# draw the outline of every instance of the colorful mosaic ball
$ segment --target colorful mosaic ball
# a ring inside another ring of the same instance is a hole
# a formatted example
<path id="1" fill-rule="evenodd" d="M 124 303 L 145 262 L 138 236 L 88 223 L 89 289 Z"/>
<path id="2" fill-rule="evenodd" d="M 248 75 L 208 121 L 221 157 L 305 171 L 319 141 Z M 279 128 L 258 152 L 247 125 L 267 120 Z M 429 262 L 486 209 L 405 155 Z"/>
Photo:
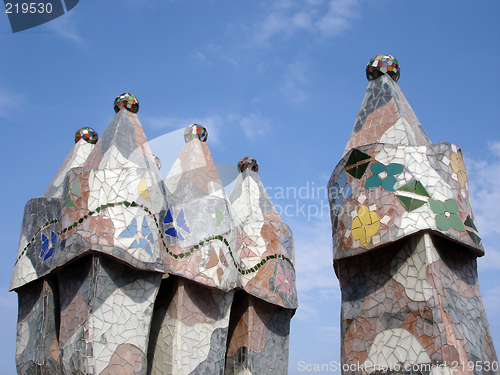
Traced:
<path id="1" fill-rule="evenodd" d="M 196 138 L 203 142 L 206 142 L 208 135 L 206 128 L 201 125 L 197 124 L 190 124 L 186 129 L 184 133 L 184 138 L 186 143 Z"/>
<path id="2" fill-rule="evenodd" d="M 139 103 L 136 97 L 133 95 L 129 93 L 123 93 L 116 98 L 114 102 L 114 109 L 117 114 L 122 108 L 124 108 L 133 113 L 137 113 L 139 109 Z"/>
<path id="3" fill-rule="evenodd" d="M 244 172 L 245 170 L 249 169 L 255 172 L 258 172 L 259 168 L 258 162 L 254 158 L 250 157 L 243 157 L 238 163 L 238 169 L 240 172 Z"/>
<path id="4" fill-rule="evenodd" d="M 89 127 L 81 127 L 75 134 L 75 143 L 77 143 L 81 140 L 79 139 L 83 139 L 87 142 L 92 144 L 96 144 L 98 140 L 98 133 L 93 129 Z"/>
<path id="5" fill-rule="evenodd" d="M 385 74 L 389 75 L 393 80 L 397 82 L 400 77 L 400 69 L 398 61 L 394 57 L 390 55 L 379 55 L 372 58 L 368 64 L 367 63 L 366 74 L 368 81 L 374 80 Z"/>
<path id="6" fill-rule="evenodd" d="M 155 155 L 152 156 L 154 156 L 154 160 L 158 168 L 159 171 L 161 168 L 161 162 L 159 157 Z"/>

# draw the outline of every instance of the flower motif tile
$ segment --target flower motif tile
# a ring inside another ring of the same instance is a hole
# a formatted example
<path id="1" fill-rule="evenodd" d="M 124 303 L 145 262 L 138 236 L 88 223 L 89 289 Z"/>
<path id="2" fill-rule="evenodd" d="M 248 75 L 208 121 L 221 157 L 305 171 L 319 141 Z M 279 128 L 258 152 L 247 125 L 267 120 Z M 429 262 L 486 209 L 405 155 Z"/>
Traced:
<path id="1" fill-rule="evenodd" d="M 126 238 L 132 238 L 134 239 L 129 248 L 141 248 L 149 254 L 153 256 L 151 246 L 153 242 L 153 238 L 152 234 L 145 217 L 143 217 L 142 223 L 140 227 L 138 227 L 136 218 L 134 218 L 129 226 L 124 230 L 120 233 L 119 237 Z"/>
<path id="2" fill-rule="evenodd" d="M 452 373 L 450 368 L 435 365 L 474 358 L 497 363 L 491 332 L 485 315 L 478 282 L 476 257 L 485 254 L 474 220 L 467 184 L 467 178 L 461 150 L 450 142 L 431 143 L 396 82 L 385 74 L 379 77 L 376 71 L 365 92 L 361 106 L 342 158 L 335 168 L 327 185 L 330 192 L 339 188 L 342 175 L 348 172 L 352 193 L 347 201 L 329 193 L 334 253 L 334 266 L 342 291 L 341 331 L 342 363 L 344 370 L 355 364 L 363 364 L 363 370 L 342 371 L 358 375 L 379 373 L 422 372 L 423 367 L 416 370 L 416 365 L 425 364 L 425 374 Z"/>
<path id="3" fill-rule="evenodd" d="M 393 187 L 397 180 L 395 176 L 403 172 L 404 168 L 403 164 L 393 163 L 386 166 L 380 163 L 373 163 L 370 167 L 371 171 L 373 175 L 366 180 L 365 187 L 366 190 L 376 189 L 377 187 L 382 186 L 383 189 L 391 192 L 395 191 Z"/>
<path id="4" fill-rule="evenodd" d="M 176 218 L 176 224 L 174 224 L 172 205 L 168 209 L 163 221 L 166 226 L 165 233 L 166 234 L 171 237 L 176 238 L 182 241 L 185 240 L 180 229 L 184 231 L 189 234 L 190 232 L 189 226 L 188 226 L 184 217 L 184 213 L 182 208 Z"/>
<path id="5" fill-rule="evenodd" d="M 363 247 L 367 247 L 369 244 L 372 237 L 379 231 L 380 227 L 380 222 L 377 213 L 373 211 L 370 211 L 369 207 L 365 206 L 361 206 L 357 212 L 357 216 L 353 219 L 351 228 L 352 232 L 352 236 L 354 240 L 359 240 Z"/>
<path id="6" fill-rule="evenodd" d="M 461 219 L 457 214 L 458 212 L 458 206 L 456 200 L 452 199 L 449 199 L 443 202 L 431 199 L 430 198 L 429 203 L 432 210 L 436 215 L 436 224 L 439 229 L 445 231 L 449 230 L 452 227 L 458 231 L 465 231 L 465 229 Z"/>
<path id="7" fill-rule="evenodd" d="M 249 371 L 246 358 L 242 363 L 241 351 L 253 364 L 252 373 L 271 373 L 283 374 L 287 373 L 289 326 L 297 301 L 295 279 L 293 234 L 281 219 L 257 174 L 257 164 L 254 158 L 249 168 L 241 168 L 232 202 L 228 199 L 208 145 L 206 129 L 199 125 L 190 126 L 184 147 L 165 181 L 159 173 L 160 164 L 151 152 L 137 115 L 138 103 L 135 97 L 126 93 L 115 101 L 115 115 L 96 145 L 78 139 L 43 197 L 31 199 L 26 207 L 11 288 L 19 293 L 20 313 L 16 358 L 19 373 L 61 373 L 63 367 L 72 373 L 118 374 L 153 373 L 220 373 Z M 237 337 L 227 328 L 238 326 Z M 227 344 L 231 344 L 232 354 L 228 355 Z M 241 296 L 233 301 L 235 293 Z"/>
<path id="8" fill-rule="evenodd" d="M 46 235 L 42 233 L 42 243 L 40 255 L 39 257 L 43 259 L 43 261 L 45 261 L 51 257 L 53 255 L 58 237 L 57 236 L 54 232 L 51 232 L 50 238 L 46 236 Z"/>

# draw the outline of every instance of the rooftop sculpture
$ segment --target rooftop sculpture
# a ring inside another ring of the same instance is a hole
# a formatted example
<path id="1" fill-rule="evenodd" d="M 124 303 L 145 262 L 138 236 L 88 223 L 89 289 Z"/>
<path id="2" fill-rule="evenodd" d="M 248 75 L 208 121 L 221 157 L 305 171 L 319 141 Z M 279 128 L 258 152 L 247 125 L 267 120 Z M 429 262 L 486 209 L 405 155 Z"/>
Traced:
<path id="1" fill-rule="evenodd" d="M 342 289 L 341 334 L 341 357 L 345 374 L 393 373 L 422 374 L 451 374 L 498 374 L 498 364 L 478 284 L 476 258 L 484 253 L 472 210 L 465 166 L 460 148 L 450 143 L 432 143 L 428 137 L 396 82 L 400 75 L 399 62 L 390 55 L 379 55 L 369 62 L 366 71 L 369 82 L 343 157 L 334 170 L 328 184 L 334 244 L 334 268 Z"/>
<path id="2" fill-rule="evenodd" d="M 82 127 L 75 135 L 75 144 L 42 197 L 31 199 L 26 206 L 17 258 L 10 286 L 19 296 L 16 355 L 18 374 L 237 374 L 287 374 L 289 324 L 297 305 L 295 282 L 293 235 L 276 211 L 257 173 L 258 165 L 254 158 L 243 158 L 239 164 L 240 173 L 228 199 L 207 143 L 207 131 L 202 125 L 192 124 L 185 131 L 185 145 L 164 182 L 159 172 L 160 160 L 152 154 L 138 116 L 139 103 L 133 95 L 126 93 L 117 97 L 114 103 L 115 115 L 100 138 L 94 130 Z"/>

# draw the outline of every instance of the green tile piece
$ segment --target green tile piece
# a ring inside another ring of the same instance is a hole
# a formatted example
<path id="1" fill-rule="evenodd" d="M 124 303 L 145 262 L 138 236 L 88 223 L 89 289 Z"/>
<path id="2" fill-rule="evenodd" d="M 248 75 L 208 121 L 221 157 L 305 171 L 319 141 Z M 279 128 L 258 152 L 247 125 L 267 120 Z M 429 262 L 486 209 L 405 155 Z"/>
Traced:
<path id="1" fill-rule="evenodd" d="M 355 164 L 360 161 L 368 159 L 371 159 L 371 156 L 364 153 L 356 149 L 354 149 L 351 153 L 348 160 L 346 164 L 346 166 L 349 166 Z"/>
<path id="2" fill-rule="evenodd" d="M 397 189 L 400 191 L 410 192 L 413 193 L 430 198 L 430 196 L 420 181 L 416 180 L 411 181 L 405 185 Z"/>
<path id="3" fill-rule="evenodd" d="M 397 198 L 404 208 L 409 212 L 411 211 L 410 207 L 411 209 L 412 198 L 404 196 L 397 195 Z"/>
<path id="4" fill-rule="evenodd" d="M 450 218 L 449 219 L 451 226 L 458 231 L 465 231 L 464 225 L 463 225 L 462 221 L 459 216 L 455 214 L 451 214 Z"/>
<path id="5" fill-rule="evenodd" d="M 458 213 L 458 206 L 456 200 L 452 199 L 449 199 L 444 202 L 445 209 L 449 212 L 449 213 L 454 214 Z"/>
<path id="6" fill-rule="evenodd" d="M 75 205 L 73 201 L 71 199 L 69 195 L 67 195 L 63 207 L 75 207 Z"/>
<path id="7" fill-rule="evenodd" d="M 472 232 L 467 230 L 467 232 L 469 235 L 477 245 L 478 244 L 481 242 L 481 238 L 479 236 Z"/>
<path id="8" fill-rule="evenodd" d="M 363 176 L 369 164 L 370 163 L 366 163 L 357 166 L 348 170 L 345 171 L 357 179 L 361 179 Z"/>
<path id="9" fill-rule="evenodd" d="M 403 172 L 404 168 L 404 165 L 396 163 L 391 163 L 386 167 L 386 171 L 389 176 L 392 176 L 397 175 Z"/>
<path id="10" fill-rule="evenodd" d="M 224 220 L 224 216 L 221 210 L 217 207 L 215 207 L 216 219 L 216 226 L 219 227 Z"/>
<path id="11" fill-rule="evenodd" d="M 402 191 L 414 193 L 415 192 L 416 180 L 413 180 L 411 181 L 405 185 L 397 189 L 400 191 Z"/>
<path id="12" fill-rule="evenodd" d="M 394 187 L 394 185 L 397 181 L 397 179 L 393 176 L 388 176 L 382 180 L 382 188 L 388 191 L 394 192 L 395 191 L 393 187 Z"/>
<path id="13" fill-rule="evenodd" d="M 412 211 L 422 206 L 428 202 L 416 199 L 413 199 L 411 204 L 410 211 Z"/>
<path id="14" fill-rule="evenodd" d="M 66 177 L 64 182 L 63 193 L 63 197 L 66 197 L 68 195 L 69 189 L 69 179 L 70 178 Z"/>
<path id="15" fill-rule="evenodd" d="M 442 215 L 436 215 L 436 223 L 439 230 L 445 231 L 449 230 L 451 227 L 450 220 L 444 214 Z"/>
<path id="16" fill-rule="evenodd" d="M 415 189 L 414 192 L 419 195 L 425 196 L 429 198 L 430 198 L 430 196 L 426 190 L 425 188 L 420 181 L 416 181 Z"/>
<path id="17" fill-rule="evenodd" d="M 372 173 L 374 174 L 378 174 L 383 172 L 386 170 L 386 166 L 380 163 L 372 163 L 370 168 Z"/>
<path id="18" fill-rule="evenodd" d="M 374 189 L 380 186 L 382 182 L 382 181 L 378 175 L 371 175 L 373 176 L 369 176 L 365 184 L 365 190 L 369 190 Z"/>
<path id="19" fill-rule="evenodd" d="M 80 185 L 78 176 L 77 176 L 75 181 L 71 189 L 71 193 L 79 197 L 81 197 Z"/>
<path id="20" fill-rule="evenodd" d="M 469 214 L 464 222 L 465 226 L 472 228 L 476 231 L 478 231 L 471 217 L 470 216 Z"/>
<path id="21" fill-rule="evenodd" d="M 397 195 L 397 198 L 403 206 L 408 212 L 410 212 L 418 208 L 427 203 L 428 202 L 408 197 Z"/>
<path id="22" fill-rule="evenodd" d="M 429 203 L 433 212 L 437 214 L 444 214 L 445 212 L 445 207 L 443 202 L 431 199 L 429 199 Z"/>

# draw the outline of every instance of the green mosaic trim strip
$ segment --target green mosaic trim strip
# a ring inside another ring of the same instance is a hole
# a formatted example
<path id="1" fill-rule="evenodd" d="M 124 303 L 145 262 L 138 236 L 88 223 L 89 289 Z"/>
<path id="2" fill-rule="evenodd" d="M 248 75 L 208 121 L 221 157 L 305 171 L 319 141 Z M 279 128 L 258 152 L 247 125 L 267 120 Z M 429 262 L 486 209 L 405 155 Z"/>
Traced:
<path id="1" fill-rule="evenodd" d="M 159 235 L 167 253 L 175 259 L 181 259 L 189 256 L 193 254 L 194 250 L 197 250 L 206 243 L 215 240 L 220 240 L 228 247 L 231 257 L 236 268 L 242 275 L 255 272 L 267 262 L 272 259 L 282 259 L 288 262 L 294 271 L 295 270 L 291 260 L 283 255 L 269 255 L 255 266 L 248 270 L 245 270 L 238 265 L 235 259 L 231 248 L 228 241 L 221 235 L 216 235 L 208 237 L 192 247 L 186 252 L 179 254 L 173 254 L 168 248 L 163 233 L 156 217 L 149 209 L 149 208 L 133 201 L 134 202 L 122 201 L 124 202 L 110 203 L 101 206 L 92 211 L 90 211 L 76 222 L 56 233 L 59 236 L 73 229 L 90 217 L 104 209 L 117 206 L 123 205 L 127 207 L 138 207 L 145 211 L 148 215 L 152 217 L 158 230 Z M 50 222 L 45 223 L 35 234 L 25 247 L 17 259 L 15 263 L 16 265 L 20 259 L 35 240 L 38 235 L 42 230 L 51 225 L 59 222 L 59 219 L 55 219 Z"/>

